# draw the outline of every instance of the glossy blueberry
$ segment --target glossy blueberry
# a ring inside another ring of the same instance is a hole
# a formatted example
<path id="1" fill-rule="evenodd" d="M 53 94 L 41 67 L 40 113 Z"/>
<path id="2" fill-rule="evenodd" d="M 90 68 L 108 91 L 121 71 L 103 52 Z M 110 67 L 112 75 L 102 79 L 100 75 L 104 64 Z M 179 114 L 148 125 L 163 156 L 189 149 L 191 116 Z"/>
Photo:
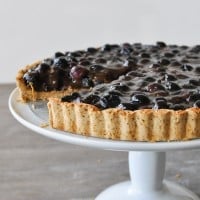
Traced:
<path id="1" fill-rule="evenodd" d="M 89 71 L 87 69 L 80 66 L 76 66 L 72 67 L 72 68 L 70 72 L 70 76 L 71 76 L 73 80 L 77 81 L 80 80 L 88 75 Z"/>
<path id="2" fill-rule="evenodd" d="M 120 103 L 121 101 L 118 95 L 108 94 L 110 95 L 107 95 L 103 96 L 100 100 L 100 104 L 102 108 L 112 108 L 117 107 Z"/>
<path id="3" fill-rule="evenodd" d="M 82 62 L 81 60 L 79 64 L 82 66 L 88 66 L 92 63 L 88 60 L 82 60 Z"/>
<path id="4" fill-rule="evenodd" d="M 151 77 L 147 77 L 143 80 L 147 82 L 154 82 L 155 80 L 155 78 Z"/>
<path id="5" fill-rule="evenodd" d="M 164 42 L 160 41 L 156 42 L 156 44 L 159 48 L 163 48 L 167 46 Z"/>
<path id="6" fill-rule="evenodd" d="M 199 74 L 200 74 L 200 67 L 196 67 L 195 72 Z"/>
<path id="7" fill-rule="evenodd" d="M 200 86 L 200 80 L 190 79 L 189 82 L 189 84 L 191 84 L 195 86 Z"/>
<path id="8" fill-rule="evenodd" d="M 153 92 L 161 90 L 163 90 L 164 92 L 165 88 L 165 87 L 158 83 L 151 83 L 153 84 L 149 84 L 147 87 L 147 91 L 152 93 Z"/>
<path id="9" fill-rule="evenodd" d="M 153 109 L 168 109 L 169 107 L 168 103 L 166 102 L 168 101 L 158 100 L 160 101 L 156 101 L 153 107 Z"/>
<path id="10" fill-rule="evenodd" d="M 176 91 L 181 89 L 181 87 L 177 84 L 173 82 L 167 82 L 166 84 L 166 88 L 170 91 Z"/>
<path id="11" fill-rule="evenodd" d="M 114 90 L 122 92 L 125 92 L 129 90 L 130 89 L 127 85 L 123 84 L 119 84 L 121 85 L 112 85 L 110 88 L 111 91 Z"/>
<path id="12" fill-rule="evenodd" d="M 146 105 L 150 103 L 150 99 L 148 98 L 149 97 L 143 94 L 133 94 L 131 97 L 131 102 L 134 103 L 139 103 L 141 105 Z"/>
<path id="13" fill-rule="evenodd" d="M 67 69 L 69 67 L 69 63 L 68 62 L 64 57 L 61 57 L 54 60 L 54 68 L 56 68 Z"/>
<path id="14" fill-rule="evenodd" d="M 192 71 L 193 69 L 193 67 L 191 65 L 185 64 L 181 66 L 181 69 L 184 71 Z"/>
<path id="15" fill-rule="evenodd" d="M 174 54 L 169 52 L 168 52 L 164 54 L 165 57 L 170 58 L 174 57 Z"/>
<path id="16" fill-rule="evenodd" d="M 93 72 L 97 72 L 103 70 L 105 68 L 101 65 L 97 64 L 94 64 L 90 66 L 90 70 L 95 71 Z"/>
<path id="17" fill-rule="evenodd" d="M 125 110 L 132 110 L 130 111 L 137 110 L 139 106 L 139 104 L 137 103 L 122 103 L 120 104 L 119 104 L 117 108 L 119 108 Z"/>
<path id="18" fill-rule="evenodd" d="M 179 104 L 175 104 L 171 106 L 170 109 L 177 110 L 184 110 L 185 109 L 184 105 Z"/>
<path id="19" fill-rule="evenodd" d="M 83 102 L 89 104 L 95 105 L 100 99 L 101 98 L 97 95 L 92 94 L 90 95 L 89 95 L 85 98 L 84 98 Z"/>
<path id="20" fill-rule="evenodd" d="M 57 58 L 65 55 L 61 52 L 56 52 L 54 55 L 55 58 Z"/>
<path id="21" fill-rule="evenodd" d="M 163 65 L 169 65 L 170 63 L 171 62 L 167 59 L 164 58 L 160 60 L 160 64 Z"/>
<path id="22" fill-rule="evenodd" d="M 41 65 L 40 63 L 36 69 L 40 74 L 43 74 L 49 71 L 50 67 L 49 65 L 45 63 L 41 63 Z"/>
<path id="23" fill-rule="evenodd" d="M 194 103 L 194 107 L 199 108 L 200 108 L 200 100 L 198 100 Z"/>
<path id="24" fill-rule="evenodd" d="M 189 96 L 188 101 L 191 102 L 195 102 L 199 100 L 200 100 L 200 93 L 195 93 L 197 94 L 193 94 Z"/>
<path id="25" fill-rule="evenodd" d="M 95 63 L 103 64 L 107 63 L 107 60 L 103 58 L 97 58 L 95 61 Z"/>
<path id="26" fill-rule="evenodd" d="M 92 80 L 90 78 L 86 77 L 87 78 L 83 78 L 82 81 L 82 86 L 85 88 L 89 88 L 94 86 L 94 84 Z"/>
<path id="27" fill-rule="evenodd" d="M 80 99 L 80 97 L 79 93 L 73 92 L 75 93 L 73 93 L 70 95 L 65 96 L 61 98 L 61 101 L 64 102 L 70 102 Z"/>
<path id="28" fill-rule="evenodd" d="M 164 80 L 167 81 L 174 81 L 178 79 L 173 75 L 169 74 L 165 74 L 164 76 Z"/>
<path id="29" fill-rule="evenodd" d="M 97 52 L 99 50 L 97 48 L 89 47 L 88 49 L 87 47 L 87 52 L 91 53 L 92 54 Z"/>

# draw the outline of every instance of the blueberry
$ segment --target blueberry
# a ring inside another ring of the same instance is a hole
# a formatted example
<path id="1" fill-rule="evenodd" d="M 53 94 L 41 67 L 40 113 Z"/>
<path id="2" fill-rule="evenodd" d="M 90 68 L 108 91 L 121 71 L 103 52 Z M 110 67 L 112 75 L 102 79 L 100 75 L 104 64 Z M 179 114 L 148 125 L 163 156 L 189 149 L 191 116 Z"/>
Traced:
<path id="1" fill-rule="evenodd" d="M 189 96 L 188 101 L 191 102 L 195 102 L 199 100 L 200 100 L 200 94 L 198 93 L 194 94 L 193 94 Z"/>
<path id="2" fill-rule="evenodd" d="M 159 40 L 156 44 L 159 48 L 163 48 L 167 46 L 164 42 L 160 41 Z"/>
<path id="3" fill-rule="evenodd" d="M 101 98 L 97 95 L 92 94 L 90 95 L 89 95 L 85 98 L 83 100 L 84 103 L 95 105 L 100 99 Z"/>
<path id="4" fill-rule="evenodd" d="M 80 97 L 79 93 L 73 92 L 75 93 L 73 93 L 70 95 L 65 96 L 61 98 L 61 101 L 64 102 L 71 102 L 77 100 L 81 99 L 80 98 Z"/>
<path id="5" fill-rule="evenodd" d="M 42 63 L 44 63 L 50 66 L 53 65 L 54 61 L 52 58 L 46 58 L 48 59 L 44 59 Z"/>
<path id="6" fill-rule="evenodd" d="M 192 71 L 193 69 L 193 67 L 191 65 L 185 64 L 181 66 L 181 69 L 184 71 Z"/>
<path id="7" fill-rule="evenodd" d="M 111 51 L 112 47 L 110 44 L 106 44 L 100 49 L 103 51 Z"/>
<path id="8" fill-rule="evenodd" d="M 194 103 L 194 107 L 199 108 L 200 108 L 200 100 L 198 100 Z"/>
<path id="9" fill-rule="evenodd" d="M 41 65 L 40 63 L 36 69 L 40 74 L 43 74 L 47 72 L 50 68 L 50 66 L 49 65 L 45 63 L 41 63 Z"/>
<path id="10" fill-rule="evenodd" d="M 94 84 L 92 80 L 90 78 L 86 77 L 87 78 L 83 78 L 82 81 L 82 86 L 86 88 L 89 88 L 94 86 Z"/>
<path id="11" fill-rule="evenodd" d="M 164 88 L 161 84 L 157 83 L 151 83 L 153 84 L 149 84 L 147 87 L 147 91 L 149 92 L 153 92 L 161 90 L 165 91 L 163 90 L 165 90 L 165 86 Z"/>
<path id="12" fill-rule="evenodd" d="M 196 67 L 195 72 L 199 74 L 200 74 L 200 67 Z"/>
<path id="13" fill-rule="evenodd" d="M 166 101 L 161 100 L 157 100 L 159 101 L 156 101 L 153 107 L 153 109 L 168 109 L 169 107 L 169 106 Z"/>
<path id="14" fill-rule="evenodd" d="M 189 84 L 191 84 L 195 86 L 200 86 L 200 80 L 190 79 L 189 82 Z"/>
<path id="15" fill-rule="evenodd" d="M 154 82 L 155 80 L 155 78 L 151 77 L 147 77 L 143 80 L 149 82 Z"/>
<path id="16" fill-rule="evenodd" d="M 65 55 L 61 52 L 56 52 L 54 55 L 55 58 L 61 57 Z"/>
<path id="17" fill-rule="evenodd" d="M 165 57 L 170 58 L 174 57 L 174 54 L 169 52 L 168 52 L 164 54 Z"/>
<path id="18" fill-rule="evenodd" d="M 76 66 L 72 67 L 72 68 L 70 72 L 70 76 L 71 76 L 73 80 L 78 81 L 87 76 L 89 72 L 87 69 L 80 66 Z"/>
<path id="19" fill-rule="evenodd" d="M 141 105 L 146 105 L 150 103 L 150 99 L 148 98 L 149 97 L 143 94 L 133 94 L 131 97 L 131 102 L 134 103 L 139 103 Z"/>
<path id="20" fill-rule="evenodd" d="M 150 59 L 146 58 L 142 59 L 140 61 L 141 64 L 145 64 L 150 63 Z"/>
<path id="21" fill-rule="evenodd" d="M 148 53 L 141 53 L 140 56 L 142 58 L 150 58 L 150 54 Z"/>
<path id="22" fill-rule="evenodd" d="M 94 61 L 97 63 L 103 64 L 107 63 L 107 60 L 103 58 L 98 58 Z"/>
<path id="23" fill-rule="evenodd" d="M 82 60 L 82 62 L 81 60 L 79 64 L 83 66 L 88 66 L 92 63 L 88 60 Z"/>
<path id="24" fill-rule="evenodd" d="M 181 87 L 177 84 L 173 82 L 167 82 L 166 84 L 166 88 L 170 91 L 176 91 L 181 89 Z"/>
<path id="25" fill-rule="evenodd" d="M 120 104 L 119 104 L 117 108 L 119 108 L 125 110 L 132 110 L 130 111 L 137 110 L 139 106 L 139 104 L 137 103 L 122 103 Z"/>
<path id="26" fill-rule="evenodd" d="M 69 63 L 68 62 L 64 57 L 61 57 L 54 60 L 54 68 L 56 68 L 67 69 L 69 67 Z"/>
<path id="27" fill-rule="evenodd" d="M 103 70 L 104 68 L 102 65 L 94 64 L 90 66 L 90 70 L 97 72 Z"/>
<path id="28" fill-rule="evenodd" d="M 91 53 L 92 54 L 97 52 L 99 50 L 97 48 L 89 47 L 88 49 L 87 47 L 87 52 Z"/>
<path id="29" fill-rule="evenodd" d="M 174 61 L 170 64 L 173 66 L 177 67 L 183 65 L 181 63 L 177 61 Z"/>
<path id="30" fill-rule="evenodd" d="M 173 81 L 177 80 L 175 76 L 170 74 L 165 74 L 164 76 L 164 80 L 167 81 Z"/>
<path id="31" fill-rule="evenodd" d="M 128 67 L 136 67 L 136 62 L 132 59 L 128 59 L 124 61 L 126 62 L 123 63 L 123 66 Z"/>
<path id="32" fill-rule="evenodd" d="M 100 105 L 104 108 L 113 108 L 119 105 L 121 101 L 118 95 L 108 94 L 110 95 L 107 95 L 103 96 L 100 100 Z"/>
<path id="33" fill-rule="evenodd" d="M 130 89 L 127 85 L 123 84 L 119 84 L 121 85 L 112 85 L 110 88 L 110 90 L 114 90 L 122 92 L 125 92 L 129 90 Z"/>
<path id="34" fill-rule="evenodd" d="M 29 85 L 33 86 L 33 88 L 37 91 L 41 89 L 40 87 L 40 83 L 39 74 L 37 71 L 30 71 L 32 72 L 28 72 L 24 74 L 23 78 L 26 84 Z"/>
<path id="35" fill-rule="evenodd" d="M 179 104 L 174 104 L 176 105 L 172 105 L 170 108 L 174 110 L 184 110 L 185 108 L 183 105 Z"/>
<path id="36" fill-rule="evenodd" d="M 71 56 L 76 57 L 80 57 L 86 52 L 82 51 L 73 51 L 75 52 L 71 52 Z"/>
<path id="37" fill-rule="evenodd" d="M 160 60 L 160 64 L 163 65 L 169 65 L 170 63 L 171 62 L 167 59 L 164 58 Z"/>

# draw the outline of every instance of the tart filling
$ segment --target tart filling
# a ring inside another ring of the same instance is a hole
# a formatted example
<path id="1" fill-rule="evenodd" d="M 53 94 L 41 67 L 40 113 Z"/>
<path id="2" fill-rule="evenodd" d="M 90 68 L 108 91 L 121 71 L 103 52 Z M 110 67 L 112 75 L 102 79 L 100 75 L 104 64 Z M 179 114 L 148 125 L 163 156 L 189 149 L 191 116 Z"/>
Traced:
<path id="1" fill-rule="evenodd" d="M 64 53 L 58 52 L 52 57 L 36 63 L 27 67 L 19 72 L 17 78 L 17 84 L 20 90 L 22 100 L 25 101 L 43 99 L 49 99 L 48 107 L 49 111 L 49 120 L 52 127 L 58 129 L 75 133 L 91 136 L 115 139 L 143 141 L 156 141 L 181 140 L 192 139 L 200 137 L 200 49 L 200 45 L 190 47 L 186 46 L 171 45 L 167 45 L 163 42 L 158 42 L 154 45 L 144 45 L 140 43 L 131 44 L 127 43 L 120 45 L 113 45 L 107 44 L 98 48 L 89 48 L 85 50 Z"/>

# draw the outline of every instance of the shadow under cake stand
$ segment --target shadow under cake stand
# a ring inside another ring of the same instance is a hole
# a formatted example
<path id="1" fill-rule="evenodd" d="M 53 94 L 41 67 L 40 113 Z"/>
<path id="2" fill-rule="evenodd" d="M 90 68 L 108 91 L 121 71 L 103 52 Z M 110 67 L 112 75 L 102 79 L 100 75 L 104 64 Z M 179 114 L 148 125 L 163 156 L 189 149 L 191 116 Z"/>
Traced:
<path id="1" fill-rule="evenodd" d="M 196 149 L 200 148 L 200 141 L 199 139 L 181 142 L 159 142 L 153 143 L 143 142 L 117 141 L 84 136 L 60 131 L 47 127 L 42 128 L 41 124 L 48 122 L 48 111 L 45 103 L 40 101 L 34 103 L 25 104 L 18 101 L 19 95 L 18 89 L 15 89 L 11 94 L 9 98 L 9 108 L 14 118 L 26 127 L 34 131 L 39 134 L 64 142 L 107 150 L 118 151 L 129 151 L 129 161 L 130 181 L 119 183 L 108 188 L 101 193 L 96 198 L 96 200 L 169 200 L 200 200 L 200 198 L 191 191 L 182 186 L 172 182 L 164 180 L 163 179 L 165 171 L 166 155 L 167 151 Z"/>

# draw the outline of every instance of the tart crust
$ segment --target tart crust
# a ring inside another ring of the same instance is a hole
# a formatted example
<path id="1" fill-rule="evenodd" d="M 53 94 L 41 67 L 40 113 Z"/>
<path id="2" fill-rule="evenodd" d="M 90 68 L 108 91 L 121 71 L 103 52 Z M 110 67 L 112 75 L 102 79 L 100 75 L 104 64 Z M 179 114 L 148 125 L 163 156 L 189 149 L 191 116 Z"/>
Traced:
<path id="1" fill-rule="evenodd" d="M 132 111 L 123 110 L 114 108 L 102 110 L 100 110 L 96 107 L 92 105 L 81 103 L 75 103 L 61 102 L 61 100 L 57 98 L 50 98 L 48 103 L 49 115 L 49 120 L 50 124 L 53 128 L 83 135 L 103 138 L 117 140 L 142 141 L 149 141 L 153 142 L 158 141 L 177 141 L 194 139 L 200 137 L 200 108 L 188 108 L 190 109 L 176 111 L 167 109 L 161 109 L 157 110 L 147 109 Z"/>
<path id="2" fill-rule="evenodd" d="M 20 100 L 23 102 L 33 101 L 40 100 L 48 100 L 48 98 L 53 97 L 61 98 L 62 97 L 66 95 L 68 95 L 72 93 L 73 92 L 78 91 L 75 89 L 71 89 L 73 88 L 69 87 L 65 90 L 61 91 L 53 91 L 45 92 L 41 91 L 41 92 L 36 91 L 32 88 L 27 86 L 24 81 L 23 78 L 24 74 L 30 69 L 34 68 L 42 61 L 38 61 L 30 65 L 28 65 L 22 69 L 17 73 L 16 80 L 17 87 L 19 88 L 20 96 Z"/>

